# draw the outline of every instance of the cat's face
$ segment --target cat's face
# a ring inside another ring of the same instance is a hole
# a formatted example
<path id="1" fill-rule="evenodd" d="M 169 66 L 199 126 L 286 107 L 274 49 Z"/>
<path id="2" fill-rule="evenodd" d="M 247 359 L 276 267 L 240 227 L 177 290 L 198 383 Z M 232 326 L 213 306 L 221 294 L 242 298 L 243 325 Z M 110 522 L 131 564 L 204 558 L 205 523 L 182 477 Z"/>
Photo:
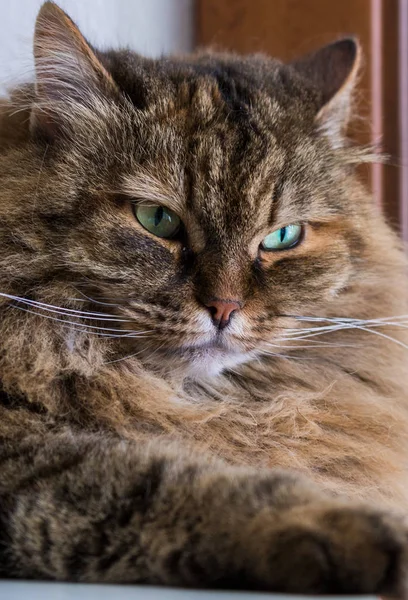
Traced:
<path id="1" fill-rule="evenodd" d="M 319 93 L 292 69 L 260 57 L 245 59 L 213 55 L 194 57 L 189 61 L 148 61 L 127 53 L 109 53 L 98 57 L 80 47 L 81 59 L 98 77 L 82 68 L 80 73 L 69 73 L 75 63 L 66 59 L 70 36 L 81 34 L 63 29 L 71 26 L 59 12 L 51 14 L 55 29 L 40 24 L 37 35 L 42 41 L 40 59 L 54 61 L 50 80 L 50 65 L 40 73 L 37 93 L 46 95 L 45 107 L 33 111 L 32 126 L 35 146 L 30 147 L 41 167 L 35 199 L 30 208 L 37 247 L 47 256 L 48 280 L 68 282 L 79 293 L 78 298 L 92 298 L 88 309 L 124 319 L 103 322 L 104 327 L 123 331 L 117 356 L 136 353 L 153 367 L 182 370 L 193 377 L 210 376 L 266 352 L 278 352 L 281 327 L 290 323 L 290 316 L 316 312 L 344 290 L 355 273 L 355 262 L 362 243 L 358 210 L 349 199 L 350 170 L 344 149 L 336 147 L 340 126 L 333 115 L 320 116 L 355 66 L 356 44 L 341 49 L 344 73 L 333 91 Z M 54 45 L 62 27 L 65 49 L 62 64 L 46 55 L 48 37 Z"/>

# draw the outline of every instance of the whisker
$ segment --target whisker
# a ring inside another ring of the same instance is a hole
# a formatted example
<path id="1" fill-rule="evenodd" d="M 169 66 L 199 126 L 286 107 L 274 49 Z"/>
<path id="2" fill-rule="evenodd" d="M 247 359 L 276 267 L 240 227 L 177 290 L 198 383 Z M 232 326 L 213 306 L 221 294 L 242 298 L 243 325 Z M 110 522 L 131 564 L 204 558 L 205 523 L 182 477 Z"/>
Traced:
<path id="1" fill-rule="evenodd" d="M 381 332 L 371 329 L 363 327 L 357 327 L 355 328 L 360 329 L 376 335 L 386 339 L 395 343 L 408 350 L 408 345 L 403 343 L 403 342 Z"/>
<path id="2" fill-rule="evenodd" d="M 4 293 L 0 292 L 0 296 L 35 307 L 39 309 L 60 314 L 66 314 L 66 316 L 79 316 L 82 318 L 97 320 L 105 320 L 119 322 L 129 322 L 130 319 L 123 319 L 119 317 L 110 315 L 106 313 L 101 313 L 86 311 L 81 311 L 76 309 L 72 309 L 64 307 L 60 307 L 53 305 Z"/>
<path id="3" fill-rule="evenodd" d="M 127 355 L 118 359 L 113 359 L 115 360 L 105 362 L 104 364 L 111 364 L 123 361 L 137 356 L 146 350 L 141 350 L 137 352 L 129 355 Z M 163 342 L 148 355 L 147 360 L 149 360 L 150 361 L 153 356 L 164 346 L 164 342 Z"/>
<path id="4" fill-rule="evenodd" d="M 272 352 L 263 349 L 262 354 L 269 356 L 271 356 L 281 358 L 288 360 L 315 360 L 311 357 L 307 357 L 303 356 L 302 357 L 298 356 L 288 355 L 280 353 Z"/>
<path id="5" fill-rule="evenodd" d="M 404 319 L 408 319 L 408 315 L 400 315 L 385 317 L 381 317 L 373 319 L 359 319 L 348 317 L 324 317 L 293 315 L 278 315 L 276 316 L 284 317 L 293 318 L 300 321 L 304 321 L 331 322 L 337 322 L 341 323 L 354 322 L 380 322 L 384 321 L 391 322 L 397 320 Z"/>
<path id="6" fill-rule="evenodd" d="M 357 346 L 353 344 L 348 344 L 326 343 L 313 343 L 313 340 L 306 340 L 308 344 L 304 345 L 295 345 L 297 346 L 287 345 L 275 344 L 268 342 L 267 343 L 268 346 L 287 349 L 292 350 L 313 349 L 318 348 L 350 348 L 363 347 L 363 345 Z M 304 341 L 300 337 L 299 340 L 295 339 L 289 341 Z M 279 342 L 282 340 L 278 339 L 275 341 Z M 285 339 L 281 341 L 286 341 Z"/>
<path id="7" fill-rule="evenodd" d="M 124 360 L 133 358 L 141 354 L 142 350 L 139 351 L 135 353 L 131 354 L 130 354 L 120 358 L 109 361 L 106 361 L 102 364 L 109 365 L 107 364 L 112 364 L 120 362 Z"/>
<path id="8" fill-rule="evenodd" d="M 82 295 L 85 299 L 93 303 L 102 305 L 109 306 L 117 307 L 118 305 L 119 304 L 104 302 L 97 300 L 92 297 L 87 296 L 84 292 L 75 288 L 78 293 Z"/>
<path id="9" fill-rule="evenodd" d="M 355 329 L 376 335 L 395 343 L 405 349 L 408 349 L 408 345 L 401 341 L 383 332 L 376 330 L 383 327 L 392 328 L 408 329 L 408 315 L 399 315 L 392 317 L 383 317 L 372 319 L 361 319 L 330 317 L 314 317 L 294 316 L 298 321 L 302 321 L 324 323 L 332 323 L 329 325 L 305 328 L 288 328 L 286 336 L 276 341 L 301 341 L 305 340 L 311 342 L 310 338 L 337 331 Z"/>
<path id="10" fill-rule="evenodd" d="M 296 330 L 296 329 L 287 333 L 287 339 L 304 339 L 336 331 L 345 330 L 356 329 L 363 327 L 368 330 L 372 330 L 376 328 L 385 327 L 394 327 L 402 329 L 408 329 L 408 326 L 403 323 L 388 323 L 384 322 L 378 323 L 366 322 L 368 321 L 357 321 L 353 323 L 348 323 L 330 326 L 317 327 L 301 330 L 303 329 Z"/>
<path id="11" fill-rule="evenodd" d="M 290 333 L 287 334 L 288 340 L 293 339 L 305 339 L 318 336 L 340 330 L 351 329 L 356 326 L 348 324 L 344 325 L 325 327 L 316 327 L 303 332 L 300 331 L 296 334 L 294 331 L 291 335 Z"/>
<path id="12" fill-rule="evenodd" d="M 21 306 L 12 305 L 11 308 L 32 314 L 43 318 L 62 323 L 65 326 L 75 326 L 77 331 L 85 332 L 91 334 L 100 335 L 101 337 L 120 338 L 147 337 L 141 334 L 153 333 L 150 331 L 145 331 L 123 330 L 107 328 L 103 328 L 96 326 L 92 326 L 87 324 L 83 324 L 79 322 L 68 321 L 64 319 L 59 319 L 53 316 L 45 315 Z M 103 332 L 108 331 L 116 332 L 116 335 L 103 333 Z M 95 329 L 98 331 L 89 331 L 89 328 Z"/>

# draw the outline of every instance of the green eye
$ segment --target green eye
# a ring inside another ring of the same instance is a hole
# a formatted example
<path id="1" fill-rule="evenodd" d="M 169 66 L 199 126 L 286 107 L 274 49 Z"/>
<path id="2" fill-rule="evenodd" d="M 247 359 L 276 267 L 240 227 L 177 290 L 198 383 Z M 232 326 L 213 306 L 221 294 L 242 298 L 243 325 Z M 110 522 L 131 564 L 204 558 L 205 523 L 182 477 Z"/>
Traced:
<path id="1" fill-rule="evenodd" d="M 146 230 L 159 237 L 164 238 L 173 238 L 178 232 L 181 225 L 181 219 L 171 210 L 159 205 L 140 205 L 134 204 L 134 213 L 138 221 Z"/>
<path id="2" fill-rule="evenodd" d="M 292 224 L 276 230 L 266 236 L 261 243 L 261 249 L 268 251 L 272 251 L 288 249 L 294 247 L 300 240 L 302 233 L 302 226 L 299 224 Z"/>

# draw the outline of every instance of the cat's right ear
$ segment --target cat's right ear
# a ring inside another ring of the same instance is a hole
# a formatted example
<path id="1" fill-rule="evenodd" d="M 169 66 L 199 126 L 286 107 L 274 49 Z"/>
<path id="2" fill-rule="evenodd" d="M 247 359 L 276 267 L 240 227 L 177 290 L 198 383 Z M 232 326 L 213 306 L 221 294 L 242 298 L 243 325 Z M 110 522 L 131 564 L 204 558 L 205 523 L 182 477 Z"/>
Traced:
<path id="1" fill-rule="evenodd" d="M 35 90 L 35 99 L 32 111 L 30 126 L 33 133 L 52 141 L 70 120 L 78 107 L 93 110 L 98 97 L 117 93 L 117 86 L 75 24 L 62 9 L 52 2 L 48 1 L 41 8 L 37 18 L 34 37 L 34 55 L 36 75 Z"/>
<path id="2" fill-rule="evenodd" d="M 346 130 L 351 113 L 353 94 L 355 89 L 362 60 L 362 54 L 360 45 L 357 39 L 351 37 L 342 39 L 323 47 L 316 51 L 291 63 L 292 67 L 319 92 L 319 103 L 316 122 L 320 130 L 328 136 L 335 147 L 343 145 Z"/>

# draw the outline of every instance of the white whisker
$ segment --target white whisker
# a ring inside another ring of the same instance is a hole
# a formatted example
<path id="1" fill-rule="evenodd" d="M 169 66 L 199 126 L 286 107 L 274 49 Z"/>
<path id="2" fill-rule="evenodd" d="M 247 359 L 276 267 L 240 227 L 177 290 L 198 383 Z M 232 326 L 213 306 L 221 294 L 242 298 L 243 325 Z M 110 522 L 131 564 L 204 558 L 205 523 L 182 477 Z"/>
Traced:
<path id="1" fill-rule="evenodd" d="M 408 315 L 398 315 L 394 317 L 383 317 L 372 319 L 361 319 L 333 317 L 316 317 L 294 316 L 292 317 L 299 321 L 322 323 L 331 323 L 328 325 L 324 325 L 305 328 L 288 328 L 281 338 L 277 338 L 276 342 L 294 342 L 305 341 L 309 344 L 315 341 L 310 339 L 311 338 L 339 331 L 350 330 L 359 330 L 376 335 L 393 342 L 408 350 L 408 345 L 392 336 L 378 330 L 378 328 L 385 328 L 408 329 Z M 293 349 L 301 349 L 301 346 L 293 347 Z M 337 347 L 342 347 L 341 345 L 333 344 Z M 314 348 L 319 347 L 314 344 Z M 323 342 L 323 346 L 327 345 Z"/>
<path id="2" fill-rule="evenodd" d="M 76 330 L 90 334 L 100 335 L 101 337 L 120 338 L 147 337 L 143 334 L 148 334 L 152 331 L 145 331 L 123 330 L 107 328 L 102 328 L 97 326 L 93 326 L 79 322 L 68 321 L 64 319 L 59 319 L 53 316 L 45 315 L 21 306 L 12 305 L 12 308 L 47 319 L 57 322 L 59 322 L 68 327 L 73 326 L 77 328 Z M 116 332 L 116 335 L 103 333 L 107 331 Z M 98 331 L 89 331 L 89 328 L 95 329 Z"/>
<path id="3" fill-rule="evenodd" d="M 386 339 L 395 343 L 408 350 L 408 345 L 403 343 L 403 342 L 381 332 L 371 329 L 363 327 L 357 327 L 355 328 L 360 329 L 376 335 Z"/>
<path id="4" fill-rule="evenodd" d="M 379 323 L 377 322 L 373 323 L 369 321 L 356 321 L 353 323 L 347 323 L 330 326 L 317 327 L 306 329 L 293 330 L 293 331 L 287 333 L 287 340 L 296 339 L 300 340 L 334 332 L 335 331 L 357 329 L 362 327 L 368 330 L 376 329 L 382 327 L 394 327 L 402 329 L 408 329 L 408 326 L 403 323 L 389 323 L 383 322 Z"/>
<path id="5" fill-rule="evenodd" d="M 281 353 L 271 352 L 266 350 L 262 350 L 262 354 L 279 358 L 282 358 L 288 360 L 315 360 L 310 357 L 303 357 L 283 354 Z"/>
<path id="6" fill-rule="evenodd" d="M 75 288 L 77 292 L 83 296 L 86 300 L 80 300 L 83 301 L 89 301 L 93 303 L 108 306 L 112 306 L 117 307 L 117 304 L 105 302 L 100 301 L 88 296 L 83 292 Z"/>
<path id="7" fill-rule="evenodd" d="M 303 345 L 283 345 L 279 343 L 275 344 L 267 342 L 268 347 L 269 346 L 291 350 L 313 349 L 318 348 L 354 348 L 359 347 L 353 344 L 322 343 L 313 343 L 313 340 L 306 340 L 307 344 Z M 303 341 L 303 338 L 298 339 L 289 340 L 292 341 Z M 276 339 L 277 342 L 284 341 L 288 340 L 284 340 Z M 362 344 L 360 347 L 363 347 Z"/>
<path id="8" fill-rule="evenodd" d="M 82 318 L 104 320 L 120 322 L 129 322 L 129 319 L 125 319 L 115 316 L 111 316 L 106 313 L 102 313 L 86 311 L 61 307 L 21 297 L 3 293 L 0 292 L 0 296 L 12 300 L 30 305 L 42 310 L 46 310 L 50 312 L 57 312 L 60 314 L 65 314 L 68 316 L 79 316 Z"/>
<path id="9" fill-rule="evenodd" d="M 141 354 L 142 350 L 141 350 L 137 352 L 120 358 L 109 361 L 106 361 L 102 364 L 106 364 L 105 365 L 117 363 L 127 359 L 130 359 L 136 357 Z"/>

